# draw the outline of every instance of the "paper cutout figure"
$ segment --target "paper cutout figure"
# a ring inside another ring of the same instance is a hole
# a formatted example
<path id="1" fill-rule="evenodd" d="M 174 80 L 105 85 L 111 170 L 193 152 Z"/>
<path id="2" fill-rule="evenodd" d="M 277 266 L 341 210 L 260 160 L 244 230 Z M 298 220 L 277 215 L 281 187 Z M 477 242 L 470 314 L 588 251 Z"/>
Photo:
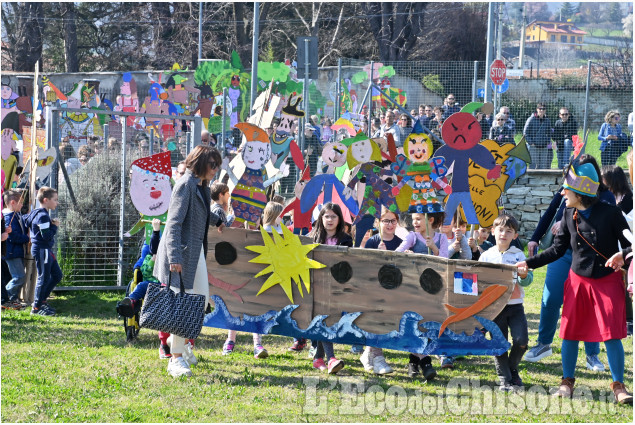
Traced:
<path id="1" fill-rule="evenodd" d="M 117 104 L 115 107 L 115 111 L 132 112 L 137 112 L 139 108 L 139 101 L 137 93 L 137 84 L 131 73 L 127 72 L 122 75 L 122 83 L 120 87 L 120 94 L 116 99 Z M 134 124 L 135 116 L 130 116 L 126 118 L 126 125 L 131 128 Z"/>
<path id="2" fill-rule="evenodd" d="M 451 189 L 446 182 L 442 180 L 447 170 L 443 165 L 443 158 L 436 158 L 437 160 L 430 160 L 433 150 L 432 142 L 428 135 L 424 134 L 420 122 L 417 120 L 411 134 L 406 139 L 403 147 L 407 159 L 405 173 L 398 172 L 403 176 L 399 184 L 392 188 L 392 194 L 397 197 L 406 183 L 412 189 L 405 192 L 411 196 L 407 210 L 410 213 L 431 213 L 443 211 L 443 206 L 437 198 L 433 183 L 451 193 Z"/>
<path id="3" fill-rule="evenodd" d="M 323 203 L 333 202 L 334 193 L 337 193 L 352 214 L 357 214 L 359 210 L 356 198 L 349 196 L 345 197 L 345 186 L 335 175 L 335 168 L 343 166 L 347 160 L 348 148 L 343 143 L 337 142 L 331 142 L 324 145 L 321 157 L 327 168 L 322 174 L 315 175 L 306 185 L 303 191 L 300 203 L 302 213 L 307 213 L 312 211 L 318 201 L 320 194 L 323 194 Z"/>
<path id="4" fill-rule="evenodd" d="M 301 281 L 309 294 L 311 289 L 310 270 L 324 268 L 325 265 L 307 257 L 307 254 L 321 244 L 312 244 L 302 245 L 299 237 L 288 230 L 286 226 L 282 226 L 283 236 L 273 231 L 273 240 L 261 225 L 260 230 L 265 246 L 248 246 L 244 247 L 261 255 L 249 261 L 250 262 L 270 265 L 254 276 L 258 277 L 271 273 L 257 294 L 258 295 L 277 284 L 281 286 L 288 298 L 293 304 L 292 279 L 296 282 L 300 295 L 304 298 Z"/>
<path id="5" fill-rule="evenodd" d="M 274 135 L 272 135 L 271 142 L 271 158 L 276 168 L 280 168 L 280 166 L 286 159 L 290 152 L 295 163 L 299 169 L 304 168 L 300 164 L 302 161 L 302 153 L 293 137 L 295 126 L 295 120 L 305 116 L 305 112 L 297 108 L 303 99 L 299 95 L 294 102 L 294 95 L 290 96 L 286 106 L 282 108 L 279 124 Z"/>
<path id="6" fill-rule="evenodd" d="M 2 133 L 1 138 L 1 156 L 2 162 L 1 167 L 5 174 L 4 190 L 9 189 L 18 165 L 18 160 L 15 155 L 11 154 L 16 150 L 16 142 L 18 137 L 19 125 L 19 118 L 17 112 L 9 112 L 4 118 L 1 123 L 1 129 Z"/>
<path id="7" fill-rule="evenodd" d="M 189 79 L 181 76 L 182 72 L 189 70 L 182 70 L 179 64 L 174 63 L 165 85 L 167 94 L 168 94 L 167 100 L 175 106 L 177 114 L 185 114 L 186 110 L 194 109 L 194 101 L 200 93 L 200 89 L 182 84 Z"/>
<path id="8" fill-rule="evenodd" d="M 330 128 L 337 133 L 340 129 L 344 129 L 350 136 L 354 137 L 356 134 L 355 128 L 352 122 L 342 117 L 341 116 Z"/>
<path id="9" fill-rule="evenodd" d="M 448 304 L 445 304 L 446 308 L 454 314 L 447 318 L 442 324 L 439 331 L 439 337 L 442 335 L 448 325 L 465 319 L 478 313 L 490 305 L 504 294 L 508 288 L 502 285 L 494 284 L 495 285 L 488 286 L 481 294 L 478 300 L 473 304 L 464 308 L 460 308 L 454 307 Z"/>
<path id="10" fill-rule="evenodd" d="M 273 93 L 273 80 L 264 92 L 261 93 L 256 99 L 253 106 L 255 113 L 246 121 L 262 128 L 269 128 L 271 125 L 281 99 L 281 97 Z"/>
<path id="11" fill-rule="evenodd" d="M 341 142 L 349 147 L 347 157 L 347 165 L 350 170 L 360 164 L 359 170 L 349 182 L 345 191 L 345 200 L 355 195 L 354 187 L 359 183 L 365 183 L 364 196 L 357 215 L 353 223 L 356 228 L 356 246 L 358 246 L 364 234 L 373 224 L 372 220 L 366 219 L 362 222 L 363 216 L 371 216 L 378 219 L 381 217 L 381 207 L 384 206 L 391 211 L 398 213 L 399 209 L 394 196 L 392 194 L 392 186 L 381 178 L 394 176 L 391 172 L 382 168 L 380 148 L 360 131 L 354 138 L 345 139 Z M 360 187 L 356 195 L 360 194 Z"/>
<path id="12" fill-rule="evenodd" d="M 94 114 L 89 113 L 63 112 L 61 117 L 63 122 L 61 129 L 62 138 L 68 137 L 70 143 L 76 151 L 81 144 L 85 144 L 89 135 L 94 133 L 96 123 Z M 61 106 L 66 108 L 79 109 L 83 107 L 83 103 L 91 100 L 94 95 L 93 89 L 82 82 L 83 83 L 75 83 L 72 90 L 66 94 L 66 100 Z"/>
<path id="13" fill-rule="evenodd" d="M 2 83 L 1 88 L 1 113 L 1 118 L 3 121 L 7 114 L 11 112 L 19 112 L 17 105 L 18 94 L 13 91 L 11 87 L 7 84 Z"/>
<path id="14" fill-rule="evenodd" d="M 140 219 L 125 236 L 132 236 L 145 227 L 145 242 L 149 245 L 152 234 L 152 219 L 159 218 L 164 224 L 167 218 L 167 213 L 172 192 L 170 152 L 163 152 L 135 160 L 131 165 L 130 197 L 134 206 L 141 215 Z M 163 223 L 161 229 L 165 228 Z"/>
<path id="15" fill-rule="evenodd" d="M 452 192 L 446 200 L 446 216 L 444 224 L 449 225 L 455 212 L 460 204 L 462 205 L 468 224 L 478 224 L 478 219 L 472 203 L 468 177 L 468 168 L 470 159 L 483 168 L 488 169 L 487 178 L 491 180 L 500 176 L 501 165 L 497 165 L 492 154 L 484 147 L 478 144 L 481 137 L 481 127 L 475 117 L 465 112 L 458 112 L 449 116 L 443 124 L 441 129 L 442 137 L 446 144 L 436 151 L 435 156 L 445 157 L 445 163 L 448 168 L 453 165 L 451 188 Z"/>
<path id="16" fill-rule="evenodd" d="M 294 190 L 295 197 L 283 210 L 280 215 L 280 218 L 289 212 L 293 212 L 293 223 L 294 229 L 293 233 L 299 235 L 306 235 L 312 228 L 311 214 L 316 204 L 315 202 L 307 211 L 302 212 L 301 205 L 301 200 L 306 184 L 311 180 L 309 166 L 307 165 L 300 179 L 295 185 Z"/>
<path id="17" fill-rule="evenodd" d="M 57 153 L 55 148 L 50 148 L 47 150 L 38 147 L 37 161 L 36 176 L 40 181 L 44 181 L 44 179 L 49 176 L 52 170 L 52 166 L 55 161 L 57 157 Z"/>
<path id="18" fill-rule="evenodd" d="M 276 181 L 288 175 L 289 170 L 287 165 L 283 162 L 280 167 L 279 172 L 271 178 L 265 180 L 266 176 L 265 167 L 271 156 L 271 144 L 265 131 L 255 125 L 247 123 L 238 123 L 235 127 L 243 132 L 246 142 L 241 153 L 242 159 L 246 167 L 240 179 L 235 174 L 233 169 L 229 164 L 226 168 L 227 173 L 235 186 L 231 196 L 235 219 L 231 227 L 242 227 L 246 223 L 251 226 L 256 226 L 267 203 L 265 189 Z"/>

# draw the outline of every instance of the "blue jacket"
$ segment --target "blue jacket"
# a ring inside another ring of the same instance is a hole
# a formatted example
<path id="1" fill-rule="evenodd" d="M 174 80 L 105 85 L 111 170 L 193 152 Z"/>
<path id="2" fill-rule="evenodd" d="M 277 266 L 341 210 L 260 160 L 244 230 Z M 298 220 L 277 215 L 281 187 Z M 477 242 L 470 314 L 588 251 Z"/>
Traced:
<path id="1" fill-rule="evenodd" d="M 11 232 L 8 237 L 7 242 L 7 249 L 5 259 L 24 258 L 24 244 L 28 242 L 29 238 L 27 234 L 27 228 L 20 213 L 10 212 L 3 212 L 3 216 L 6 224 L 10 224 L 11 228 Z"/>
<path id="2" fill-rule="evenodd" d="M 550 141 L 551 141 L 552 129 L 550 120 L 546 116 L 541 119 L 536 114 L 532 114 L 527 120 L 524 129 L 523 133 L 528 144 L 530 145 L 534 145 L 538 148 L 546 148 Z"/>
<path id="3" fill-rule="evenodd" d="M 24 217 L 24 221 L 30 231 L 30 235 L 32 246 L 32 252 L 41 249 L 52 249 L 54 244 L 54 238 L 57 232 L 57 226 L 52 223 L 48 211 L 44 208 L 39 208 L 32 211 Z"/>

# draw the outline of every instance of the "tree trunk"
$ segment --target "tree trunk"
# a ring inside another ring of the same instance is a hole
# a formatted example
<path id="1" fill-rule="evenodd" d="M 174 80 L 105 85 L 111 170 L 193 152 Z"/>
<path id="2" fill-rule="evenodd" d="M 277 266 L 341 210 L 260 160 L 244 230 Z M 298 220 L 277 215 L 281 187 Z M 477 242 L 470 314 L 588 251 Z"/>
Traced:
<path id="1" fill-rule="evenodd" d="M 77 38 L 75 5 L 72 1 L 67 3 L 61 3 L 61 9 L 64 25 L 64 41 L 65 63 L 65 68 L 66 72 L 79 72 L 79 64 L 77 50 Z"/>
<path id="2" fill-rule="evenodd" d="M 13 70 L 17 71 L 34 72 L 36 61 L 41 60 L 43 44 L 42 40 L 44 27 L 43 3 L 23 3 L 15 5 L 16 18 L 15 19 L 15 37 L 14 52 L 13 56 L 14 60 Z"/>
<path id="3" fill-rule="evenodd" d="M 245 3 L 239 2 L 233 2 L 234 22 L 234 26 L 236 38 L 236 47 L 235 49 L 241 60 L 243 67 L 247 68 L 251 66 L 251 48 L 252 42 L 249 36 L 248 23 L 245 19 Z"/>

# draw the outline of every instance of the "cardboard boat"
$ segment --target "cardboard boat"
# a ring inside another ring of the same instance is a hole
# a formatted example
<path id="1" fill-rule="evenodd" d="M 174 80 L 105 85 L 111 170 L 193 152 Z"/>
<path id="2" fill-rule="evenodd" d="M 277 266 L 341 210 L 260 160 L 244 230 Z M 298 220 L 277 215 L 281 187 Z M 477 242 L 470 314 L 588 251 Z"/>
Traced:
<path id="1" fill-rule="evenodd" d="M 214 230 L 209 232 L 207 263 L 210 281 L 210 293 L 216 309 L 206 317 L 205 325 L 236 330 L 329 340 L 342 343 L 356 343 L 421 353 L 466 354 L 499 354 L 510 346 L 492 321 L 506 305 L 512 293 L 517 275 L 514 266 L 459 260 L 450 260 L 434 256 L 379 250 L 320 245 L 308 253 L 307 257 L 324 264 L 324 268 L 310 270 L 310 291 L 303 290 L 301 295 L 297 284 L 292 283 L 293 303 L 278 284 L 257 295 L 268 276 L 254 277 L 267 266 L 249 261 L 259 256 L 245 247 L 264 244 L 261 232 L 242 229 L 226 229 L 220 234 Z M 303 245 L 313 243 L 310 238 L 299 236 Z M 482 327 L 492 334 L 492 339 L 485 338 Z"/>

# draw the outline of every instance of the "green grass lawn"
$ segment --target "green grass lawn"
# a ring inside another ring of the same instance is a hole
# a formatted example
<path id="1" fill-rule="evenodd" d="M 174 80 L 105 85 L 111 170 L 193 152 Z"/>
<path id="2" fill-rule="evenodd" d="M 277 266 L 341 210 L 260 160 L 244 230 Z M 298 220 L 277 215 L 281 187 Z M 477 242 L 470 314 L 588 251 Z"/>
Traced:
<path id="1" fill-rule="evenodd" d="M 1 421 L 7 422 L 362 422 L 632 422 L 633 408 L 615 405 L 609 393 L 610 372 L 589 372 L 585 367 L 583 350 L 579 353 L 577 377 L 579 386 L 587 388 L 586 397 L 558 403 L 545 393 L 559 383 L 561 375 L 560 340 L 556 337 L 554 355 L 537 364 L 522 362 L 520 372 L 527 389 L 527 396 L 505 395 L 495 390 L 496 378 L 492 357 L 470 357 L 457 362 L 454 370 L 439 370 L 438 378 L 429 383 L 408 378 L 406 372 L 407 353 L 386 350 L 387 359 L 396 372 L 384 378 L 365 373 L 357 355 L 350 354 L 348 346 L 336 345 L 336 355 L 346 361 L 347 367 L 330 379 L 312 369 L 307 353 L 289 353 L 291 338 L 265 335 L 263 342 L 271 356 L 266 360 L 253 359 L 251 335 L 240 333 L 233 356 L 221 356 L 221 348 L 227 332 L 222 329 L 204 328 L 196 349 L 200 360 L 191 378 L 173 379 L 166 372 L 167 361 L 158 359 L 156 331 L 142 330 L 138 341 L 131 345 L 126 344 L 123 328 L 114 311 L 121 292 L 63 292 L 50 302 L 59 314 L 54 317 L 31 317 L 27 311 L 3 311 L 2 316 L 2 358 Z M 535 272 L 535 282 L 528 288 L 525 306 L 528 319 L 531 345 L 536 339 L 544 271 Z M 626 355 L 626 382 L 629 389 L 633 388 L 633 340 L 631 336 L 624 341 Z M 458 396 L 451 388 L 461 379 L 479 383 L 484 389 Z M 353 396 L 350 388 L 360 388 L 361 395 Z M 603 345 L 600 360 L 608 364 Z"/>

